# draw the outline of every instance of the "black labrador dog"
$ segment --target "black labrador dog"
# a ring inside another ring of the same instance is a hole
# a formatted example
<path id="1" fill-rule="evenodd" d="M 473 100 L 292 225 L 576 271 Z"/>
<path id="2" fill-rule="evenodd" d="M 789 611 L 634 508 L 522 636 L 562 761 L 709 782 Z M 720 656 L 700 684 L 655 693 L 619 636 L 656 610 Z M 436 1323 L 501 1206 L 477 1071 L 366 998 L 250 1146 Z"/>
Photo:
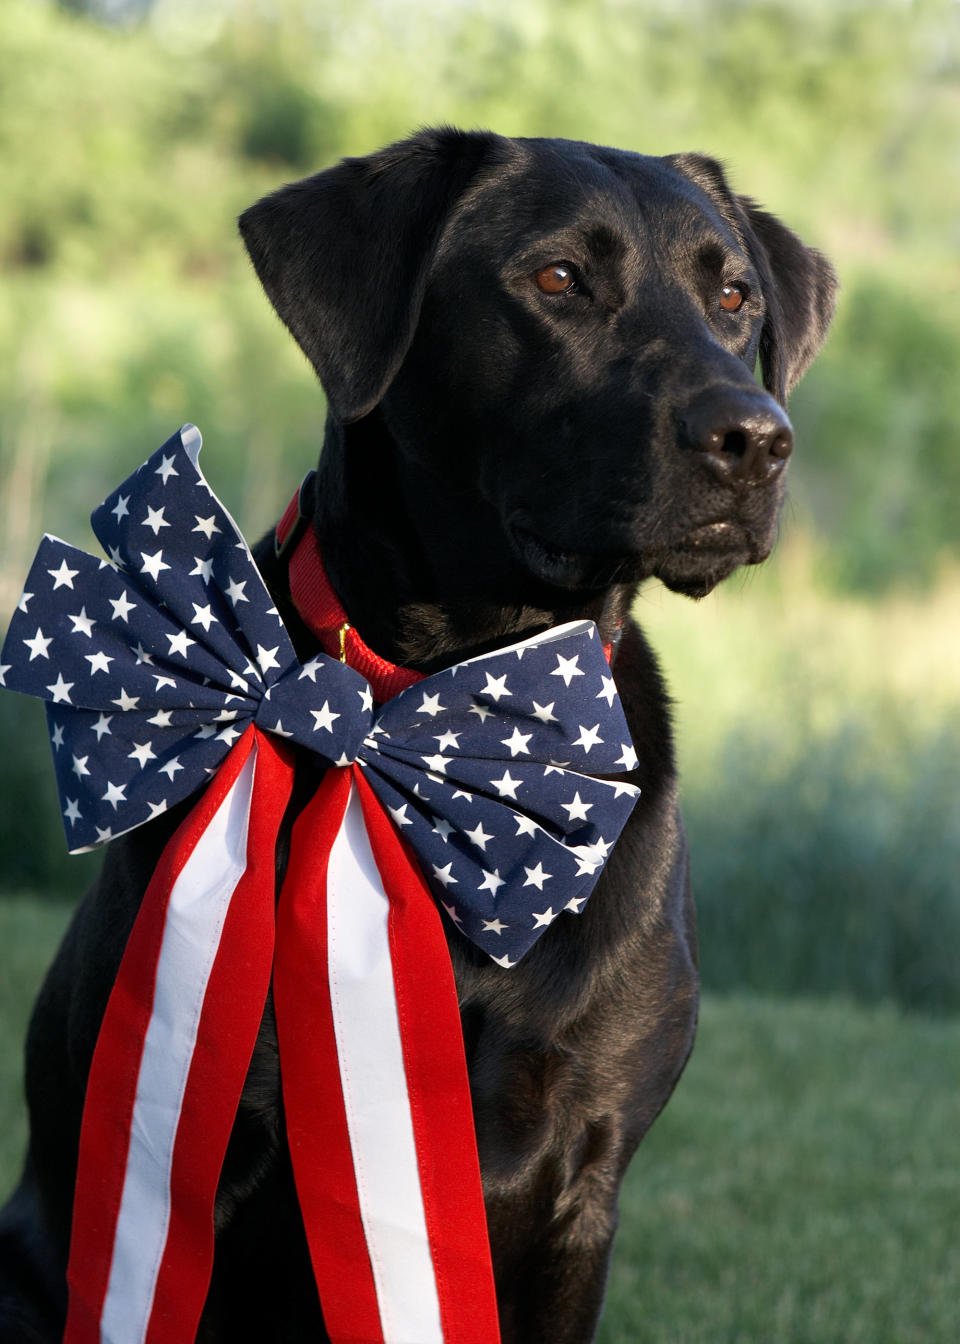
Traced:
<path id="1" fill-rule="evenodd" d="M 628 612 L 638 584 L 655 575 L 673 590 L 700 598 L 739 566 L 764 560 L 774 542 L 793 437 L 784 400 L 822 342 L 832 311 L 836 279 L 827 261 L 771 216 L 731 191 L 717 162 L 695 154 L 655 158 L 574 141 L 518 139 L 441 128 L 285 187 L 243 214 L 240 229 L 267 294 L 318 372 L 330 403 L 312 519 L 331 579 L 355 627 L 380 655 L 427 672 L 573 618 L 592 617 L 616 650 L 612 664 L 638 755 L 639 803 L 582 917 L 560 916 L 515 970 L 497 968 L 454 932 L 449 943 L 458 985 L 505 1344 L 588 1344 L 596 1332 L 617 1218 L 618 1187 L 634 1149 L 670 1096 L 691 1050 L 698 1006 L 695 929 L 665 690 L 654 656 Z M 0 1341 L 55 1341 L 62 1333 L 72 1190 L 84 1085 L 102 1013 L 142 891 L 182 808 L 110 846 L 101 876 L 79 909 L 36 1004 L 26 1052 L 31 1138 L 23 1179 L 0 1220 Z M 198 1338 L 203 1341 L 324 1341 L 284 1135 L 272 1011 L 268 1005 L 221 1178 L 214 1275 Z M 262 542 L 257 557 L 304 658 L 316 648 L 289 602 L 284 563 Z M 317 782 L 306 765 L 299 807 Z"/>

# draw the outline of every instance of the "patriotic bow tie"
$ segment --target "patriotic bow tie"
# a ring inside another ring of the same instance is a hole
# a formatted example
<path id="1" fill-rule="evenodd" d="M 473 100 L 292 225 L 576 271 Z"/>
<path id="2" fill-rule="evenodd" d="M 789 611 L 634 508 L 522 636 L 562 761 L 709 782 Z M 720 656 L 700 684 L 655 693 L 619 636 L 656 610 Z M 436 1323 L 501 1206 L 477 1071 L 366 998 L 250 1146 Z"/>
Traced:
<path id="1" fill-rule="evenodd" d="M 635 767 L 636 756 L 594 624 L 574 622 L 427 677 L 376 709 L 368 682 L 324 653 L 301 665 L 245 542 L 198 468 L 200 434 L 188 424 L 92 513 L 92 527 L 110 559 L 101 561 L 49 535 L 43 539 L 0 655 L 0 683 L 45 699 L 64 823 L 71 852 L 95 847 L 148 821 L 200 790 L 200 799 L 165 850 L 134 927 L 97 1045 L 84 1115 L 71 1252 L 68 1340 L 192 1339 L 209 1276 L 216 1183 L 272 972 L 291 1155 L 321 1301 L 333 1340 L 484 1342 L 497 1338 L 489 1259 L 452 972 L 430 890 L 456 928 L 504 968 L 513 967 L 563 910 L 579 914 L 637 798 L 635 785 L 595 778 Z M 304 748 L 332 767 L 295 828 L 288 874 L 275 912 L 272 850 L 292 784 L 294 748 Z M 364 1074 L 394 1099 L 371 1121 L 369 1101 L 342 1084 Z M 231 960 L 243 959 L 243 989 Z"/>

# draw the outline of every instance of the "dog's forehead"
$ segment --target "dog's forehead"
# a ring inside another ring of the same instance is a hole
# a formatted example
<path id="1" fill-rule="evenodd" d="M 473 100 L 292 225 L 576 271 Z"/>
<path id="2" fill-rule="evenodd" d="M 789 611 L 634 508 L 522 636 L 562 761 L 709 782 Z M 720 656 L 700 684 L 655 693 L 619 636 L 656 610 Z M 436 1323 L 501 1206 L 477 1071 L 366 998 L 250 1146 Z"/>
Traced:
<path id="1" fill-rule="evenodd" d="M 478 178 L 451 219 L 443 240 L 441 251 L 492 247 L 505 256 L 521 252 L 541 239 L 578 233 L 588 238 L 600 228 L 605 237 L 614 236 L 626 242 L 659 234 L 691 244 L 718 240 L 739 251 L 744 243 L 730 199 L 690 178 L 669 159 L 567 140 L 517 139 L 513 158 Z"/>

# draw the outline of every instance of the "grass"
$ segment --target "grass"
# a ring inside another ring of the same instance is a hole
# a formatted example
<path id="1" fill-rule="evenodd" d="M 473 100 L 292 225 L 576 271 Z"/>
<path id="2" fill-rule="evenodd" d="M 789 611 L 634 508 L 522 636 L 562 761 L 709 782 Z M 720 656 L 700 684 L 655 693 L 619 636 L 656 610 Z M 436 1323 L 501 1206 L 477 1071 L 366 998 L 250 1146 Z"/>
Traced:
<path id="1" fill-rule="evenodd" d="M 960 1049 L 960 1023 L 905 1016 L 889 1006 L 860 1007 L 841 1000 L 782 1001 L 738 995 L 707 997 L 695 1054 L 674 1098 L 644 1143 L 629 1175 L 601 1344 L 917 1344 L 952 1344 L 960 1335 L 960 1251 L 955 1234 L 960 1211 L 960 1181 L 956 1165 L 957 1103 L 955 1063 Z"/>
<path id="2" fill-rule="evenodd" d="M 960 1335 L 960 1180 L 956 1164 L 957 1102 L 955 1066 L 960 1053 L 960 1022 L 903 1015 L 889 1005 L 863 1007 L 846 1002 L 709 995 L 705 1001 L 697 1050 L 675 1096 L 640 1150 L 624 1189 L 621 1227 L 600 1344 L 952 1344 Z M 0 1191 L 16 1179 L 25 1133 L 20 1091 L 20 1050 L 30 1003 L 68 917 L 68 908 L 22 896 L 0 901 Z"/>

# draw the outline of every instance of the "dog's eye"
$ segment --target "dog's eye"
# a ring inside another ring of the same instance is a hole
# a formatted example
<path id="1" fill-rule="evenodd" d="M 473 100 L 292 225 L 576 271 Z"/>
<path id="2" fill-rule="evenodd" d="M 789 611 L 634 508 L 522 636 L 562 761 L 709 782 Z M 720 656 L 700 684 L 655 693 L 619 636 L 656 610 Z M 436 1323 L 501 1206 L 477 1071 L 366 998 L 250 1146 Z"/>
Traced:
<path id="1" fill-rule="evenodd" d="M 719 303 L 723 310 L 729 312 L 737 312 L 745 301 L 746 293 L 744 287 L 736 284 L 723 286 L 720 295 Z"/>
<path id="2" fill-rule="evenodd" d="M 569 292 L 577 285 L 577 274 L 575 268 L 568 262 L 555 262 L 535 273 L 534 279 L 539 289 L 543 292 L 549 294 L 561 294 Z"/>

